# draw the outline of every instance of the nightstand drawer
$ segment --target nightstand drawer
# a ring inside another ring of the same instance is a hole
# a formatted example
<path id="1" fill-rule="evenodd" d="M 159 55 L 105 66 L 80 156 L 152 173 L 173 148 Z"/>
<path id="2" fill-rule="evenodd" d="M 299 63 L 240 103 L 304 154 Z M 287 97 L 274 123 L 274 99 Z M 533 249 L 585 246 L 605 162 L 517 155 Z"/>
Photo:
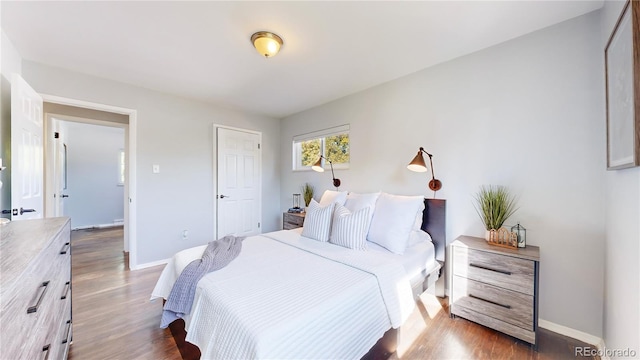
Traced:
<path id="1" fill-rule="evenodd" d="M 470 309 L 452 304 L 451 307 L 451 311 L 457 315 L 477 323 L 507 334 L 533 344 L 537 344 L 537 336 L 536 331 L 527 330 L 499 320 Z"/>
<path id="2" fill-rule="evenodd" d="M 454 274 L 459 276 L 530 295 L 534 295 L 535 266 L 534 261 L 528 260 L 506 255 L 502 255 L 473 249 L 460 246 L 454 246 Z"/>
<path id="3" fill-rule="evenodd" d="M 534 330 L 533 316 L 534 300 L 533 296 L 514 291 L 509 290 L 458 276 L 454 276 L 453 301 L 457 306 L 461 306 L 507 323 L 532 331 Z"/>
<path id="4" fill-rule="evenodd" d="M 305 215 L 304 213 L 283 213 L 283 229 L 286 230 L 298 228 L 302 227 L 304 223 L 304 219 Z"/>

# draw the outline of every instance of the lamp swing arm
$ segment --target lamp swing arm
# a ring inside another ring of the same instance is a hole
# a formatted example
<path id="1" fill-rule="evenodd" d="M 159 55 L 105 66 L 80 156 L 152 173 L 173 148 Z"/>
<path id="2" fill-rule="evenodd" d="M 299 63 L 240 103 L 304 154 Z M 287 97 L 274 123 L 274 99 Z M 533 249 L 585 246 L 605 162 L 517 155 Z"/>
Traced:
<path id="1" fill-rule="evenodd" d="M 333 185 L 338 189 L 341 184 L 341 183 L 340 179 L 335 178 L 334 170 L 333 168 L 332 161 L 331 161 L 326 157 L 324 155 L 320 154 L 320 156 L 316 162 L 311 166 L 312 170 L 319 172 L 325 172 L 324 167 L 322 163 L 322 159 L 323 159 L 329 162 L 332 174 Z"/>
<path id="2" fill-rule="evenodd" d="M 430 168 L 432 173 L 432 180 L 436 179 L 435 178 L 434 172 L 432 159 L 433 155 L 424 150 L 423 146 L 422 148 L 421 146 L 419 150 L 424 153 L 429 157 L 430 164 Z"/>
<path id="3" fill-rule="evenodd" d="M 320 155 L 320 158 L 324 159 L 329 162 L 332 173 L 332 178 L 335 179 L 334 170 L 333 171 L 332 161 L 329 160 L 329 159 L 322 155 Z"/>

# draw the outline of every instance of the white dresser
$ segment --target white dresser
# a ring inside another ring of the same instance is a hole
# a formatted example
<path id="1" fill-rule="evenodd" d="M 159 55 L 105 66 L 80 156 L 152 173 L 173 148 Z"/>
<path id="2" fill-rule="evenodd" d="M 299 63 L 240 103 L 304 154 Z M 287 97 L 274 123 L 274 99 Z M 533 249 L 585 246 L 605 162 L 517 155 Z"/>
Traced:
<path id="1" fill-rule="evenodd" d="M 16 221 L 0 226 L 0 334 L 1 357 L 9 359 L 66 359 L 72 334 L 71 313 L 71 274 L 70 223 L 69 218 L 51 218 L 47 219 Z"/>

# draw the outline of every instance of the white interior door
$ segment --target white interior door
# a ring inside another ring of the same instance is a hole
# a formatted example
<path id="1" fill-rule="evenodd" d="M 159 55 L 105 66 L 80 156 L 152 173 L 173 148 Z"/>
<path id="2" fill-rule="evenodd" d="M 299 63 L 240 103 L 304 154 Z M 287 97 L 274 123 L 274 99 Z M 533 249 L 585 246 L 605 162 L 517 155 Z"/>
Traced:
<path id="1" fill-rule="evenodd" d="M 44 209 L 43 194 L 43 118 L 42 114 L 43 100 L 28 84 L 24 79 L 17 74 L 13 74 L 11 86 L 11 149 L 12 153 L 11 186 L 11 192 L 12 220 L 18 220 L 42 218 Z"/>
<path id="2" fill-rule="evenodd" d="M 261 187 L 261 176 L 260 135 L 256 133 L 218 127 L 216 132 L 217 182 L 216 200 L 217 206 L 217 238 L 230 234 L 238 236 L 248 236 L 260 233 L 260 223 L 261 203 L 260 199 Z"/>

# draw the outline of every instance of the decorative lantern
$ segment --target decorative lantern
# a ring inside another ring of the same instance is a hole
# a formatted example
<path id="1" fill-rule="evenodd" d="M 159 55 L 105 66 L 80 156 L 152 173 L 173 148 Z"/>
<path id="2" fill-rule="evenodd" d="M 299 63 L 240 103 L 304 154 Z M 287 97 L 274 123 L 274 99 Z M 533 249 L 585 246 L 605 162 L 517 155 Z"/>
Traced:
<path id="1" fill-rule="evenodd" d="M 518 223 L 518 224 L 512 227 L 511 228 L 511 232 L 515 233 L 517 235 L 517 239 L 518 247 L 521 248 L 525 248 L 526 246 L 526 229 Z"/>
<path id="2" fill-rule="evenodd" d="M 297 209 L 295 210 L 301 209 L 301 194 L 293 194 L 293 209 Z"/>

